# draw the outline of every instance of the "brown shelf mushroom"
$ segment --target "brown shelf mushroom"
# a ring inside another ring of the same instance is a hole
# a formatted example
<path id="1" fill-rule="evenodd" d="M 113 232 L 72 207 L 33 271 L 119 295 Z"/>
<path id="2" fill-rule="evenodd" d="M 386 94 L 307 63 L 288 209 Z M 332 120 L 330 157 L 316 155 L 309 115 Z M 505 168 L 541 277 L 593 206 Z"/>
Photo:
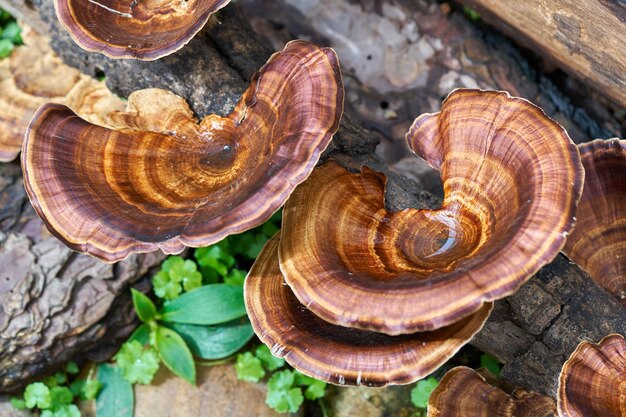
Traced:
<path id="1" fill-rule="evenodd" d="M 435 329 L 452 323 L 478 310 L 483 304 L 509 295 L 558 254 L 573 223 L 575 207 L 582 190 L 583 172 L 578 151 L 563 128 L 526 100 L 511 97 L 502 91 L 456 90 L 444 101 L 441 112 L 418 117 L 407 136 L 409 146 L 442 174 L 445 197 L 440 210 L 409 209 L 393 213 L 384 210 L 384 176 L 365 170 L 360 174 L 351 174 L 332 162 L 319 169 L 297 189 L 285 205 L 280 250 L 280 267 L 286 281 L 300 301 L 321 318 L 334 324 L 395 335 Z"/>
<path id="2" fill-rule="evenodd" d="M 573 261 L 579 265 L 601 286 L 614 295 L 626 306 L 626 140 L 611 139 L 613 140 L 595 140 L 578 146 L 585 171 L 585 179 L 583 191 L 576 215 L 578 220 L 564 247 L 565 254 Z"/>
<path id="3" fill-rule="evenodd" d="M 557 413 L 556 404 L 552 398 L 520 389 L 515 391 L 510 395 L 500 389 L 489 384 L 482 376 L 472 369 L 465 367 L 456 367 L 446 373 L 436 388 L 431 394 L 428 403 L 428 417 L 556 417 Z"/>
<path id="4" fill-rule="evenodd" d="M 64 64 L 52 51 L 45 37 L 38 35 L 27 27 L 22 32 L 25 44 L 16 48 L 9 58 L 0 60 L 0 163 L 14 160 L 21 150 L 24 134 L 35 111 L 44 103 L 53 102 L 65 104 L 86 119 L 99 124 L 105 123 L 101 116 L 115 110 L 123 110 L 125 103 L 109 91 L 103 83 L 91 78 Z"/>
<path id="5" fill-rule="evenodd" d="M 280 271 L 277 254 L 279 238 L 277 233 L 264 247 L 246 278 L 244 290 L 247 311 L 256 334 L 271 350 L 274 355 L 285 358 L 288 363 L 305 374 L 334 384 L 347 385 L 382 386 L 394 384 L 407 384 L 428 375 L 451 357 L 481 329 L 492 308 L 492 304 L 485 304 L 478 312 L 449 326 L 430 332 L 394 336 L 333 325 L 321 320 L 298 301 L 284 281 Z"/>
<path id="6" fill-rule="evenodd" d="M 192 0 L 180 1 L 169 0 L 147 1 L 111 0 L 104 2 L 88 0 L 54 0 L 57 16 L 77 44 L 82 48 L 91 52 L 99 52 L 114 59 L 127 58 L 146 60 L 154 60 L 179 50 L 197 34 L 207 22 L 211 15 L 228 4 L 231 0 Z"/>
<path id="7" fill-rule="evenodd" d="M 586 341 L 581 342 L 564 365 L 560 375 L 557 402 L 560 417 L 626 417 L 626 343 L 623 335 L 612 334 L 602 339 L 597 345 Z"/>
<path id="8" fill-rule="evenodd" d="M 65 106 L 48 104 L 41 107 L 31 122 L 26 136 L 22 158 L 26 189 L 33 205 L 51 232 L 73 249 L 110 261 L 117 261 L 134 252 L 146 252 L 161 249 L 167 253 L 178 253 L 186 246 L 204 246 L 259 225 L 266 220 L 284 203 L 295 187 L 309 175 L 338 127 L 343 107 L 343 88 L 336 54 L 329 48 L 320 48 L 305 41 L 292 41 L 282 51 L 273 55 L 246 91 L 234 110 L 228 117 L 209 115 L 198 124 L 183 99 L 161 90 L 138 91 L 129 97 L 127 112 L 109 115 L 109 123 L 117 127 L 110 129 L 92 124 L 78 117 Z"/>

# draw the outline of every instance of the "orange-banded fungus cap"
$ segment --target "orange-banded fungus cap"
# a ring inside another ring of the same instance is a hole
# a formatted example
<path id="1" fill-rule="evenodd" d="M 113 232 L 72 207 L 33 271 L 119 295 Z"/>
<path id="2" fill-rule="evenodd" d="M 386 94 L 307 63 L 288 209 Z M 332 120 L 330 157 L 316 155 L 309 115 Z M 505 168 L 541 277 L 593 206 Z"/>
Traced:
<path id="1" fill-rule="evenodd" d="M 560 375 L 557 402 L 560 417 L 626 417 L 626 343 L 622 334 L 611 334 L 596 344 L 585 341 L 581 342 L 564 365 Z"/>
<path id="2" fill-rule="evenodd" d="M 507 93 L 472 90 L 456 90 L 446 99 L 440 113 L 422 115 L 416 120 L 407 136 L 410 147 L 441 173 L 445 194 L 443 207 L 438 210 L 409 209 L 389 213 L 384 206 L 385 179 L 368 170 L 353 175 L 332 162 L 318 170 L 296 190 L 285 206 L 279 254 L 282 273 L 298 299 L 319 317 L 334 324 L 395 335 L 435 329 L 452 323 L 478 310 L 483 303 L 505 297 L 515 291 L 545 264 L 554 259 L 563 246 L 566 234 L 573 225 L 575 208 L 581 193 L 583 173 L 578 151 L 563 128 L 526 100 L 510 97 Z"/>
<path id="3" fill-rule="evenodd" d="M 82 48 L 91 52 L 99 52 L 114 59 L 127 58 L 145 60 L 154 60 L 177 51 L 192 39 L 204 26 L 212 14 L 228 4 L 230 0 L 148 0 L 144 1 L 118 0 L 54 0 L 57 16 L 72 38 Z"/>
<path id="4" fill-rule="evenodd" d="M 25 44 L 16 48 L 10 57 L 0 60 L 0 163 L 14 160 L 21 150 L 24 134 L 33 115 L 40 106 L 50 101 L 67 105 L 83 117 L 95 123 L 104 123 L 101 116 L 115 110 L 123 110 L 125 103 L 109 91 L 103 83 L 91 78 L 64 64 L 53 52 L 49 46 L 45 37 L 38 35 L 31 29 L 25 28 L 23 35 Z"/>
<path id="5" fill-rule="evenodd" d="M 552 398 L 520 389 L 515 391 L 510 395 L 501 389 L 491 385 L 480 375 L 472 369 L 465 367 L 456 367 L 446 373 L 436 388 L 431 394 L 428 403 L 428 417 L 556 417 L 557 413 L 556 404 Z"/>
<path id="6" fill-rule="evenodd" d="M 577 211 L 577 223 L 567 240 L 564 251 L 568 257 L 583 268 L 598 284 L 614 295 L 626 306 L 626 140 L 610 139 L 612 140 L 595 140 L 578 146 L 585 171 L 585 179 L 583 192 Z"/>
<path id="7" fill-rule="evenodd" d="M 33 119 L 26 135 L 22 158 L 26 189 L 33 205 L 51 232 L 73 249 L 88 253 L 107 261 L 117 261 L 134 252 L 145 252 L 160 249 L 167 253 L 178 253 L 186 246 L 204 246 L 261 224 L 284 203 L 295 187 L 309 175 L 338 127 L 343 107 L 343 87 L 336 54 L 329 48 L 320 48 L 305 41 L 293 41 L 268 61 L 229 116 L 209 115 L 198 124 L 183 99 L 162 90 L 145 90 L 130 95 L 127 112 L 109 115 L 108 123 L 117 127 L 110 129 L 92 124 L 80 118 L 65 106 L 50 104 L 42 106 Z"/>
<path id="8" fill-rule="evenodd" d="M 428 375 L 451 357 L 481 329 L 492 308 L 492 304 L 486 304 L 478 312 L 449 326 L 430 332 L 393 336 L 334 325 L 321 320 L 298 301 L 284 281 L 278 264 L 278 233 L 264 247 L 246 278 L 244 289 L 246 308 L 256 334 L 271 350 L 274 355 L 285 358 L 288 363 L 306 375 L 332 383 L 342 385 L 382 386 L 396 384 L 407 384 Z"/>

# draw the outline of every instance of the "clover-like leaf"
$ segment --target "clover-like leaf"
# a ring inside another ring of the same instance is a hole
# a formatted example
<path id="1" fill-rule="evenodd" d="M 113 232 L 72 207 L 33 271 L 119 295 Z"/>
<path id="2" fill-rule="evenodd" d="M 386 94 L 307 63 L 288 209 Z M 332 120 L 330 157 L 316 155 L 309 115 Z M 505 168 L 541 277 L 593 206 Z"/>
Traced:
<path id="1" fill-rule="evenodd" d="M 260 359 L 263 366 L 269 371 L 273 371 L 285 365 L 285 360 L 282 358 L 276 357 L 272 355 L 270 350 L 265 344 L 261 344 L 256 348 L 255 352 L 255 356 Z"/>
<path id="2" fill-rule="evenodd" d="M 285 371 L 276 372 L 269 380 L 267 384 L 268 388 L 266 400 L 266 404 L 280 413 L 291 412 L 297 412 L 304 399 L 301 388 L 293 387 L 295 375 L 294 371 L 284 370 Z"/>
<path id="3" fill-rule="evenodd" d="M 149 384 L 152 380 L 159 367 L 159 358 L 153 347 L 144 347 L 139 341 L 134 340 L 129 342 L 124 343 L 119 351 L 114 358 L 117 362 L 123 376 L 129 382 L 134 383 Z"/>
<path id="4" fill-rule="evenodd" d="M 411 400 L 414 405 L 421 408 L 426 408 L 428 404 L 428 400 L 431 394 L 437 386 L 439 382 L 435 377 L 429 377 L 426 379 L 419 380 L 416 386 L 412 389 L 411 394 Z"/>
<path id="5" fill-rule="evenodd" d="M 260 359 L 256 357 L 250 352 L 245 352 L 237 356 L 235 367 L 238 379 L 250 382 L 257 382 L 266 375 Z"/>
<path id="6" fill-rule="evenodd" d="M 44 383 L 40 382 L 36 382 L 28 385 L 24 393 L 24 399 L 26 407 L 31 408 L 37 407 L 41 409 L 45 409 L 50 407 L 51 403 L 51 398 L 50 389 Z"/>

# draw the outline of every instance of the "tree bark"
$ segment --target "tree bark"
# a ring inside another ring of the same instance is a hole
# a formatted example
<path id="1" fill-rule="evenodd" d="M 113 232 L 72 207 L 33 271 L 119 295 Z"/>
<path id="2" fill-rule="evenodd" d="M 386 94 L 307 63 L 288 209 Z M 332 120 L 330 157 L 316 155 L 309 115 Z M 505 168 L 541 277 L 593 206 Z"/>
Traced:
<path id="1" fill-rule="evenodd" d="M 137 324 L 128 287 L 146 274 L 149 268 L 159 264 L 163 257 L 160 253 L 132 256 L 116 265 L 106 264 L 91 257 L 73 252 L 48 233 L 28 201 L 22 184 L 21 171 L 17 164 L 0 164 L 0 392 L 10 391 L 35 378 L 54 371 L 68 361 L 86 358 L 103 360 L 108 358 L 127 337 Z"/>
<path id="2" fill-rule="evenodd" d="M 515 295 L 497 303 L 494 313 L 473 344 L 505 361 L 503 377 L 513 384 L 553 395 L 561 365 L 580 340 L 589 339 L 596 341 L 609 332 L 626 333 L 626 310 L 590 280 L 578 267 L 560 255 L 555 262 L 545 267 Z M 148 62 L 111 60 L 101 55 L 88 53 L 79 49 L 59 26 L 50 0 L 34 0 L 42 17 L 48 23 L 54 47 L 65 61 L 93 75 L 102 72 L 106 73 L 107 85 L 115 92 L 124 96 L 139 88 L 156 87 L 169 89 L 186 98 L 199 117 L 210 113 L 227 114 L 233 107 L 251 75 L 269 58 L 269 52 L 260 42 L 241 15 L 236 5 L 230 5 L 211 20 L 206 29 L 179 52 L 157 61 Z M 418 183 L 390 171 L 373 153 L 379 136 L 360 127 L 349 116 L 345 116 L 338 133 L 323 158 L 332 157 L 351 169 L 358 169 L 363 163 L 388 174 L 387 206 L 394 211 L 408 207 L 431 208 L 438 204 L 437 198 L 425 192 Z M 514 77 L 503 76 L 493 80 L 495 88 L 510 90 L 519 81 Z M 502 68 L 505 73 L 516 74 L 521 64 L 513 58 L 508 58 L 508 67 Z M 552 114 L 560 108 L 549 97 L 561 97 L 556 94 L 545 96 L 547 111 Z M 563 115 L 568 123 L 576 124 L 568 115 Z M 474 38 L 475 42 L 486 42 L 481 38 Z M 542 89 L 535 84 L 535 91 Z"/>
<path id="3" fill-rule="evenodd" d="M 485 20 L 509 35 L 520 38 L 563 68 L 588 83 L 623 107 L 626 107 L 626 36 L 626 5 L 623 1 L 605 0 L 530 0 L 515 2 L 500 0 L 461 0 L 461 2 L 475 8 Z"/>

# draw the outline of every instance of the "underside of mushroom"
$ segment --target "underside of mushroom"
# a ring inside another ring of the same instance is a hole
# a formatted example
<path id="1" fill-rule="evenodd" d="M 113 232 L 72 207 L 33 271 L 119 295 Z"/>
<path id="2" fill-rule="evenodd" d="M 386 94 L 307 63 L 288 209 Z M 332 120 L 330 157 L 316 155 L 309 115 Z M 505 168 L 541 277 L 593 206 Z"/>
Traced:
<path id="1" fill-rule="evenodd" d="M 52 102 L 66 105 L 82 117 L 94 123 L 103 124 L 106 116 L 111 112 L 125 109 L 125 103 L 107 89 L 103 82 L 98 81 L 65 64 L 54 53 L 48 44 L 48 39 L 29 28 L 23 30 L 24 45 L 17 48 L 8 58 L 0 60 L 0 163 L 14 160 L 19 154 L 25 132 L 31 119 L 38 108 L 45 103 Z"/>

